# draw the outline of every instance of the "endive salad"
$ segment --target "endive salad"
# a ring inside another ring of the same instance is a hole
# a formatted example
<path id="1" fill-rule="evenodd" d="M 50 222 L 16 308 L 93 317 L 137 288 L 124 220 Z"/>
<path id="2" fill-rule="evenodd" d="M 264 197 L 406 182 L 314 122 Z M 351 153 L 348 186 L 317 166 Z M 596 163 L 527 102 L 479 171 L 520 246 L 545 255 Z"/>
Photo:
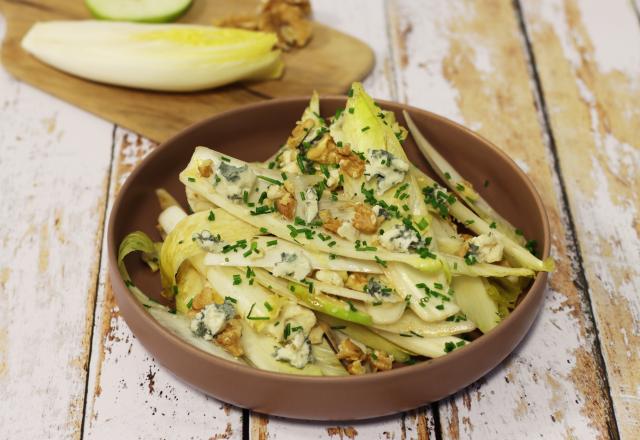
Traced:
<path id="1" fill-rule="evenodd" d="M 133 293 L 160 323 L 183 339 L 212 354 L 264 370 L 293 374 L 332 376 L 373 373 L 441 356 L 463 347 L 474 338 L 493 329 L 509 314 L 537 271 L 552 271 L 552 259 L 541 260 L 519 230 L 497 214 L 474 188 L 421 135 L 407 113 L 405 117 L 415 139 L 442 181 L 438 183 L 411 164 L 401 146 L 409 132 L 397 122 L 394 114 L 381 108 L 366 94 L 360 83 L 353 84 L 345 107 L 327 119 L 321 115 L 319 98 L 315 93 L 283 146 L 265 163 L 248 163 L 199 145 L 179 177 L 186 191 L 189 208 L 183 208 L 164 190 L 157 191 L 162 211 L 157 219 L 162 241 L 155 242 L 142 232 L 133 232 L 121 242 L 119 257 L 121 274 Z M 159 270 L 167 306 L 149 299 L 131 282 L 124 264 L 125 255 L 138 250 L 152 270 Z"/>

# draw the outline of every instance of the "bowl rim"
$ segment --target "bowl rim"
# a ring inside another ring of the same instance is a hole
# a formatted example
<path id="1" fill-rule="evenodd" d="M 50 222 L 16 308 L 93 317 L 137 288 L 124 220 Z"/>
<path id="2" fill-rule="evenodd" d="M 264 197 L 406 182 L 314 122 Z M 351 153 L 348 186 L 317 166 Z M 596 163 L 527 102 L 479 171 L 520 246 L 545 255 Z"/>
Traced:
<path id="1" fill-rule="evenodd" d="M 117 251 L 118 245 L 115 241 L 115 219 L 119 216 L 123 196 L 130 188 L 138 175 L 170 145 L 187 132 L 191 132 L 216 120 L 238 113 L 251 112 L 257 109 L 293 103 L 307 103 L 311 96 L 300 95 L 285 98 L 273 99 L 245 105 L 213 115 L 184 128 L 165 141 L 161 143 L 138 164 L 127 178 L 119 190 L 110 211 L 107 232 L 108 259 L 110 276 L 113 290 L 125 291 L 135 303 L 138 313 L 145 324 L 188 351 L 200 361 L 210 363 L 220 368 L 233 369 L 233 373 L 254 375 L 267 380 L 284 380 L 293 385 L 300 383 L 334 384 L 357 383 L 369 385 L 399 377 L 424 374 L 437 365 L 457 362 L 463 356 L 469 356 L 482 351 L 503 333 L 508 331 L 511 323 L 521 318 L 528 308 L 523 305 L 535 301 L 534 295 L 528 293 L 540 291 L 539 295 L 544 295 L 544 286 L 548 276 L 548 272 L 538 272 L 523 299 L 509 316 L 489 332 L 468 344 L 446 355 L 398 368 L 373 374 L 349 376 L 309 376 L 266 371 L 247 365 L 227 360 L 206 352 L 186 342 L 158 323 L 135 298 L 126 286 L 117 268 Z M 376 103 L 382 106 L 388 105 L 399 106 L 410 114 L 424 114 L 445 124 L 451 125 L 482 143 L 512 166 L 534 198 L 536 211 L 541 215 L 543 226 L 542 241 L 544 245 L 542 249 L 542 258 L 548 258 L 550 251 L 550 232 L 548 214 L 540 195 L 527 175 L 508 155 L 487 139 L 458 123 L 441 115 L 403 103 L 388 100 L 376 99 Z M 320 102 L 325 99 L 346 101 L 347 95 L 326 95 L 320 97 Z M 523 338 L 529 332 L 530 328 L 523 334 Z M 539 308 L 535 308 L 535 314 L 539 313 Z"/>

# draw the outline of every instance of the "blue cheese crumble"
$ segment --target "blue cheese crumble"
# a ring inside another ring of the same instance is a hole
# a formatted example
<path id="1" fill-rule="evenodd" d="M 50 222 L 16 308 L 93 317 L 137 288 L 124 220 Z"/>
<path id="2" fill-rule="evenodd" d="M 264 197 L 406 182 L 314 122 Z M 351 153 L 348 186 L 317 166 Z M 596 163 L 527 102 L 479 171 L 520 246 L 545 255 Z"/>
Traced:
<path id="1" fill-rule="evenodd" d="M 227 300 L 222 304 L 217 304 L 213 303 L 208 305 L 202 310 L 198 312 L 192 320 L 190 326 L 191 331 L 197 336 L 209 341 L 222 330 L 227 322 L 235 316 L 236 312 L 234 304 Z"/>
<path id="2" fill-rule="evenodd" d="M 492 232 L 483 234 L 468 240 L 470 251 L 472 250 L 478 262 L 485 263 L 493 263 L 502 260 L 503 256 L 504 247 Z"/>
<path id="3" fill-rule="evenodd" d="M 304 368 L 308 363 L 312 361 L 312 356 L 310 343 L 300 328 L 300 330 L 292 330 L 292 333 L 283 346 L 276 346 L 274 354 L 275 359 L 281 361 L 285 361 L 294 367 L 300 369 Z"/>
<path id="4" fill-rule="evenodd" d="M 250 192 L 253 187 L 256 180 L 256 175 L 246 164 L 242 166 L 235 166 L 222 160 L 217 167 L 216 181 L 215 185 L 217 191 L 231 200 L 238 202 L 242 200 L 245 191 Z"/>
<path id="5" fill-rule="evenodd" d="M 364 173 L 367 181 L 375 178 L 377 185 L 377 195 L 383 195 L 387 190 L 396 185 L 404 180 L 406 174 L 409 169 L 409 164 L 385 150 L 375 150 L 369 150 Z"/>
<path id="6" fill-rule="evenodd" d="M 272 271 L 273 275 L 279 277 L 289 277 L 299 281 L 304 279 L 312 270 L 310 262 L 302 253 L 296 252 L 283 252 L 280 254 L 281 260 L 275 263 Z"/>
<path id="7" fill-rule="evenodd" d="M 213 253 L 217 253 L 221 252 L 226 243 L 219 234 L 213 234 L 207 230 L 203 230 L 199 233 L 194 233 L 192 236 L 192 240 L 197 243 L 199 247 L 208 252 Z"/>
<path id="8" fill-rule="evenodd" d="M 304 199 L 299 201 L 302 202 L 299 204 L 302 216 L 306 223 L 310 223 L 314 220 L 318 213 L 318 199 L 316 191 L 314 188 L 310 187 L 304 193 Z"/>
<path id="9" fill-rule="evenodd" d="M 391 229 L 385 232 L 379 239 L 382 246 L 391 251 L 404 252 L 409 252 L 409 250 L 417 248 L 422 243 L 417 233 L 417 232 L 403 224 L 397 224 Z"/>

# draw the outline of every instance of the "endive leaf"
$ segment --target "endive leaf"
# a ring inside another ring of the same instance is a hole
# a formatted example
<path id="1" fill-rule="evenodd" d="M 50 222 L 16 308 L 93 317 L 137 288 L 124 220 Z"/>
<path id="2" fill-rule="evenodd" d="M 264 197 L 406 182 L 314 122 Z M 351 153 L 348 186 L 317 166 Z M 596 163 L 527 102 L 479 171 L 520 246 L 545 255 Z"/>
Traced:
<path id="1" fill-rule="evenodd" d="M 245 237 L 256 235 L 258 230 L 245 223 L 237 221 L 232 215 L 218 208 L 207 211 L 197 212 L 181 220 L 167 236 L 162 246 L 160 255 L 162 282 L 166 296 L 173 296 L 172 290 L 175 285 L 175 276 L 181 264 L 186 260 L 197 255 L 204 255 L 205 252 L 193 238 L 194 234 L 200 233 L 205 230 L 214 235 L 219 234 L 224 241 L 232 243 Z"/>
<path id="2" fill-rule="evenodd" d="M 227 28 L 185 24 L 150 24 L 92 21 L 62 21 L 40 22 L 33 25 L 22 41 L 22 47 L 40 60 L 68 73 L 99 82 L 138 88 L 165 91 L 195 91 L 219 86 L 240 80 L 275 78 L 281 74 L 283 65 L 278 51 L 272 50 L 277 40 L 275 34 Z"/>
<path id="3" fill-rule="evenodd" d="M 215 344 L 198 337 L 194 336 L 190 328 L 190 319 L 183 315 L 177 315 L 166 306 L 162 305 L 146 296 L 142 291 L 133 284 L 126 269 L 124 262 L 124 258 L 129 254 L 133 252 L 147 252 L 155 246 L 152 241 L 147 235 L 140 231 L 137 231 L 126 236 L 120 244 L 118 256 L 118 264 L 119 270 L 128 288 L 134 296 L 148 311 L 156 320 L 158 323 L 186 342 L 206 352 L 231 361 L 240 363 L 244 363 L 244 361 L 233 356 L 225 350 Z"/>
<path id="4" fill-rule="evenodd" d="M 437 272 L 443 270 L 443 262 L 437 258 L 422 258 L 416 254 L 408 254 L 388 251 L 382 248 L 377 248 L 375 252 L 357 250 L 352 242 L 330 232 L 317 230 L 332 238 L 324 241 L 317 234 L 309 238 L 302 232 L 294 232 L 292 228 L 301 231 L 309 228 L 302 228 L 291 221 L 285 219 L 277 212 L 267 211 L 256 216 L 256 211 L 247 204 L 234 202 L 218 192 L 208 179 L 201 176 L 198 170 L 198 164 L 204 161 L 211 160 L 216 168 L 222 160 L 222 155 L 216 151 L 203 147 L 197 147 L 188 165 L 179 175 L 181 182 L 230 214 L 258 228 L 265 228 L 272 234 L 289 241 L 294 241 L 310 250 L 339 255 L 352 258 L 373 261 L 384 260 L 405 262 L 418 269 L 429 272 Z M 236 159 L 231 159 L 231 163 L 235 166 L 248 166 L 257 176 L 256 190 L 248 195 L 248 203 L 256 203 L 258 199 L 257 195 L 266 190 L 265 182 L 278 180 L 279 174 Z"/>

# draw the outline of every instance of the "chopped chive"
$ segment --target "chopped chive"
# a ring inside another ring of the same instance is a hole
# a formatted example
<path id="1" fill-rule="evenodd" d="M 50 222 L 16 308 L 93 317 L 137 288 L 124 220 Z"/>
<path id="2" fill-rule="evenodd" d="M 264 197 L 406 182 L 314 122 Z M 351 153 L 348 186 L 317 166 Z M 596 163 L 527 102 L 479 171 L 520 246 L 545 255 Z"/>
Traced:
<path id="1" fill-rule="evenodd" d="M 188 181 L 191 182 L 195 182 L 196 180 L 196 179 L 192 177 L 188 177 Z"/>
<path id="2" fill-rule="evenodd" d="M 381 259 L 377 256 L 374 256 L 376 262 L 382 266 L 385 267 L 387 267 L 387 262 Z"/>
<path id="3" fill-rule="evenodd" d="M 251 316 L 253 310 L 255 306 L 255 303 L 253 303 L 250 309 L 248 315 L 247 313 L 246 319 L 251 320 L 268 320 L 271 318 L 267 317 L 257 317 Z"/>
<path id="4" fill-rule="evenodd" d="M 209 212 L 208 219 L 210 221 L 214 221 L 215 219 L 215 215 L 213 211 L 212 210 Z"/>
<path id="5" fill-rule="evenodd" d="M 281 186 L 284 184 L 280 181 L 276 179 L 271 178 L 266 176 L 258 175 L 257 178 L 261 179 L 267 182 Z"/>
<path id="6" fill-rule="evenodd" d="M 270 303 L 269 304 L 266 300 L 264 303 L 265 308 L 269 311 L 269 312 L 273 310 L 273 308 Z"/>
<path id="7" fill-rule="evenodd" d="M 266 243 L 268 247 L 274 246 L 277 245 L 278 241 L 276 240 L 269 240 L 271 241 L 267 241 L 267 243 Z"/>
<path id="8" fill-rule="evenodd" d="M 257 215 L 267 214 L 270 213 L 275 212 L 275 208 L 269 206 L 263 205 L 255 208 L 257 209 L 250 211 L 250 215 L 256 216 Z"/>
<path id="9" fill-rule="evenodd" d="M 427 220 L 423 217 L 424 218 L 421 218 L 420 222 L 416 223 L 416 224 L 420 230 L 423 230 L 427 228 L 428 224 L 429 224 Z"/>

